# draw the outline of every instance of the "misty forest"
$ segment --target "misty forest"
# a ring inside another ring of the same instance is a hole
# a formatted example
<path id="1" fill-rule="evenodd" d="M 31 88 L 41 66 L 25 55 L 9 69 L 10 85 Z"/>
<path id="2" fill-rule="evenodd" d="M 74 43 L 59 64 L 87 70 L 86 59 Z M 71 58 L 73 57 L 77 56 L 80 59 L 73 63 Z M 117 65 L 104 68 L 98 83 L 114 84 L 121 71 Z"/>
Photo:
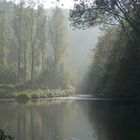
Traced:
<path id="1" fill-rule="evenodd" d="M 92 140 L 140 140 L 140 103 L 140 38 L 140 1 L 136 0 L 49 0 L 0 0 L 0 140 Z"/>
<path id="2" fill-rule="evenodd" d="M 38 5 L 38 9 L 35 9 L 30 6 L 26 7 L 25 3 L 21 1 L 18 5 L 11 3 L 3 3 L 3 10 L 0 11 L 0 18 L 1 34 L 0 39 L 1 48 L 0 77 L 1 89 L 0 96 L 3 98 L 29 98 L 30 95 L 34 98 L 39 98 L 43 96 L 45 97 L 49 96 L 57 96 L 55 94 L 64 93 L 64 94 L 59 96 L 70 95 L 73 91 L 74 88 L 72 86 L 73 84 L 72 79 L 71 72 L 68 67 L 67 61 L 68 47 L 68 35 L 69 37 L 68 29 L 68 25 L 63 13 L 63 11 L 59 8 L 54 9 L 52 12 L 48 12 L 44 9 L 42 5 Z M 54 91 L 53 95 L 53 91 L 49 91 L 49 89 L 58 89 L 58 91 Z M 38 96 L 38 92 L 45 92 L 45 94 L 41 93 Z M 24 94 L 26 92 L 33 92 L 30 94 Z M 32 91 L 33 89 L 40 90 L 40 91 Z M 62 90 L 67 89 L 66 93 Z M 47 89 L 44 91 L 40 89 Z M 32 5 L 35 3 L 31 3 Z"/>

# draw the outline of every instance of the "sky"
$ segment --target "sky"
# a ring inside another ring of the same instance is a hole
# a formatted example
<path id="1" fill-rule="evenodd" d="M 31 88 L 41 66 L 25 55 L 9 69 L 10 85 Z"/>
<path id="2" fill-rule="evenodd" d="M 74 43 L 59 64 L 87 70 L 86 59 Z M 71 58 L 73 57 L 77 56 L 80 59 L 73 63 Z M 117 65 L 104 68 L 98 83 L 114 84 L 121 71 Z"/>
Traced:
<path id="1" fill-rule="evenodd" d="M 45 8 L 55 7 L 58 3 L 58 5 L 63 8 L 68 9 L 72 8 L 74 3 L 73 0 L 60 0 L 59 4 L 58 2 L 57 4 L 56 1 L 54 0 L 44 0 L 45 6 Z"/>
<path id="2" fill-rule="evenodd" d="M 44 7 L 47 8 L 53 8 L 57 6 L 58 6 L 64 9 L 71 9 L 72 8 L 74 4 L 74 0 L 8 0 L 6 1 L 14 1 L 15 3 L 19 3 L 19 1 L 24 1 L 25 2 L 26 1 L 28 4 L 29 1 L 33 2 L 32 1 L 37 4 L 38 3 L 43 3 Z M 58 1 L 60 2 L 57 2 Z"/>

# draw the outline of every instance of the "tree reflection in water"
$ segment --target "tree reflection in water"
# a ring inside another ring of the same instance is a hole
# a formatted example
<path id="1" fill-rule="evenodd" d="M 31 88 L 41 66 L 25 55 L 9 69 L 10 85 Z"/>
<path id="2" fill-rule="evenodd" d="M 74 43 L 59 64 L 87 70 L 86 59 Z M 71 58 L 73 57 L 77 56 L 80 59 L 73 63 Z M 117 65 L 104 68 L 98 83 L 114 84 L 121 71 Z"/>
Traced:
<path id="1" fill-rule="evenodd" d="M 7 131 L 14 136 L 14 140 L 74 140 L 140 140 L 140 104 L 135 102 L 125 101 L 124 102 L 116 101 L 89 101 L 83 100 L 85 101 L 79 100 L 47 100 L 49 101 L 32 102 L 25 104 L 21 104 L 13 102 L 5 101 L 0 103 L 0 125 L 10 126 L 11 129 Z"/>
<path id="2" fill-rule="evenodd" d="M 97 102 L 93 101 L 95 102 L 90 102 L 89 107 L 90 108 L 88 112 L 90 117 L 90 121 L 93 126 L 96 130 L 97 140 L 140 140 L 140 104 L 132 101 L 104 101 L 100 102 L 100 101 Z"/>

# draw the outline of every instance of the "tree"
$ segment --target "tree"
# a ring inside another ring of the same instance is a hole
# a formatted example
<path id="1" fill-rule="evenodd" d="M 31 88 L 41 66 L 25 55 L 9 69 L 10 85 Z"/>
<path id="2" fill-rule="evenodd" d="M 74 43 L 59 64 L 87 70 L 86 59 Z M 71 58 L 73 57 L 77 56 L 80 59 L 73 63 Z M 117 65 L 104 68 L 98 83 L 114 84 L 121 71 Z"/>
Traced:
<path id="1" fill-rule="evenodd" d="M 63 16 L 63 11 L 59 8 L 57 7 L 54 13 L 50 22 L 50 28 L 49 26 L 50 32 L 51 44 L 53 49 L 54 57 L 54 68 L 55 74 L 59 68 L 59 67 L 62 63 L 62 66 L 65 62 L 66 55 L 67 51 L 68 42 L 67 38 L 68 40 L 68 31 L 67 26 L 64 15 Z"/>
<path id="2" fill-rule="evenodd" d="M 39 31 L 40 24 L 39 19 L 40 14 L 39 9 L 40 11 L 39 6 L 38 4 L 37 6 L 37 10 L 36 10 L 33 8 L 34 2 L 32 1 L 31 0 L 28 8 L 30 10 L 28 11 L 29 15 L 29 19 L 28 24 L 30 32 L 29 30 L 29 37 L 30 43 L 29 47 L 30 45 L 31 55 L 30 53 L 31 57 L 30 56 L 31 60 L 31 67 L 30 72 L 32 85 L 34 81 L 35 65 L 35 47 L 37 44 L 37 39 Z"/>
<path id="3" fill-rule="evenodd" d="M 72 11 L 71 9 L 70 16 L 71 24 L 76 27 L 83 28 L 94 26 L 98 24 L 115 25 L 116 25 L 120 27 L 128 34 L 127 32 L 130 30 L 134 30 L 135 34 L 140 35 L 140 11 L 139 9 L 140 7 L 136 0 L 94 0 L 86 1 L 88 0 L 80 0 L 80 2 L 79 3 L 75 3 L 74 9 Z"/>
<path id="4" fill-rule="evenodd" d="M 8 17 L 9 19 L 8 14 L 6 11 L 2 11 L 1 9 L 0 14 L 0 72 L 4 72 L 7 68 L 8 70 L 8 57 L 9 51 L 10 37 L 11 33 L 10 32 L 10 28 L 8 24 L 9 24 L 9 22 Z"/>
<path id="5" fill-rule="evenodd" d="M 45 9 L 41 6 L 37 7 L 39 8 L 39 14 L 40 12 L 39 17 L 39 24 L 38 31 L 39 29 L 37 38 L 38 40 L 38 51 L 41 52 L 41 71 L 43 72 L 45 68 L 45 61 L 44 63 L 46 55 L 45 53 L 47 53 L 47 48 L 48 44 L 47 46 L 48 40 L 48 36 L 47 21 L 47 13 Z"/>
<path id="6" fill-rule="evenodd" d="M 120 47 L 118 46 L 122 40 L 119 36 L 119 30 L 116 28 L 108 28 L 107 30 L 103 32 L 99 39 L 95 49 L 93 49 L 93 54 L 92 64 L 90 68 L 90 71 L 88 79 L 88 89 L 87 87 L 88 92 L 97 96 L 104 95 L 105 86 L 106 86 L 109 81 L 110 74 L 111 74 L 113 70 L 114 74 L 118 66 L 118 61 L 122 55 L 120 55 Z M 122 53 L 124 52 L 123 49 L 121 49 Z"/>
<path id="7" fill-rule="evenodd" d="M 100 38 L 98 43 L 96 47 L 94 58 L 91 70 L 89 76 L 89 92 L 95 94 L 104 96 L 105 95 L 110 95 L 116 97 L 116 96 L 121 97 L 125 96 L 125 94 L 129 97 L 133 97 L 138 95 L 140 90 L 138 85 L 140 84 L 139 82 L 140 72 L 139 74 L 140 69 L 139 64 L 140 64 L 139 49 L 140 43 L 139 39 L 140 35 L 140 6 L 137 1 L 125 0 L 98 0 L 92 1 L 80 0 L 80 3 L 75 3 L 74 9 L 70 11 L 70 16 L 71 24 L 76 27 L 84 29 L 97 25 L 109 25 L 109 27 L 118 27 L 117 31 L 109 30 Z"/>
<path id="8" fill-rule="evenodd" d="M 108 28 L 102 35 L 99 39 L 99 40 L 95 49 L 94 50 L 94 54 L 90 71 L 88 79 L 89 79 L 87 90 L 89 91 L 87 92 L 96 95 L 94 96 L 111 97 L 136 97 L 139 95 L 140 87 L 139 89 L 140 80 L 139 82 L 140 72 L 139 74 L 140 66 L 139 67 L 140 59 L 140 50 L 137 46 L 136 48 L 134 43 L 133 45 L 129 42 L 131 42 L 127 37 L 123 31 L 117 28 L 111 27 L 113 28 Z"/>
<path id="9" fill-rule="evenodd" d="M 14 16 L 15 16 L 13 20 L 14 24 L 14 30 L 18 45 L 18 66 L 17 64 L 18 68 L 17 72 L 18 70 L 18 83 L 20 80 L 20 76 L 21 62 L 21 53 L 22 43 L 21 45 L 22 41 L 21 43 L 22 28 L 22 23 L 23 9 L 24 3 L 21 1 L 19 1 L 19 5 L 14 5 L 15 12 Z"/>
<path id="10" fill-rule="evenodd" d="M 30 13 L 30 37 L 31 45 L 30 43 L 31 47 L 31 53 L 32 51 L 31 56 L 31 81 L 33 85 L 34 79 L 34 61 L 35 57 L 34 59 L 35 51 L 35 47 L 37 36 L 37 26 L 38 22 L 37 24 L 38 20 L 38 14 L 37 16 L 34 12 L 34 10 L 35 9 L 31 8 Z"/>
<path id="11" fill-rule="evenodd" d="M 30 24 L 29 22 L 31 17 L 30 16 L 30 10 L 32 10 L 28 7 L 26 8 L 24 8 L 23 11 L 23 15 L 22 19 L 23 17 L 22 28 L 22 39 L 21 37 L 22 41 L 22 56 L 21 54 L 22 58 L 22 69 L 23 71 L 22 72 L 24 84 L 27 80 L 30 80 L 30 74 L 29 74 L 31 62 L 30 60 L 31 56 L 31 48 L 30 43 L 31 45 L 30 34 Z"/>
<path id="12" fill-rule="evenodd" d="M 65 66 L 67 53 L 68 39 L 67 41 L 68 37 L 68 31 L 66 22 L 63 12 L 60 8 L 56 7 L 56 9 L 53 15 L 51 20 L 50 31 L 51 39 L 52 43 L 53 55 L 54 65 L 53 63 L 54 67 L 54 76 L 55 82 L 54 80 L 54 85 L 57 85 L 61 84 L 59 82 L 64 80 L 64 79 L 62 80 L 62 76 L 59 76 L 62 74 L 60 74 L 63 70 Z"/>
<path id="13" fill-rule="evenodd" d="M 67 61 L 68 37 L 68 27 L 62 9 L 61 9 L 57 7 L 56 8 L 52 16 L 49 20 L 49 26 L 48 24 L 49 32 L 49 37 L 48 35 L 49 41 L 49 47 L 48 49 L 49 51 L 47 59 L 47 67 L 45 71 L 41 74 L 41 77 L 46 79 L 46 83 L 49 87 L 53 88 L 62 87 L 62 88 L 66 87 L 67 84 L 68 86 L 68 73 L 69 73 L 67 69 Z"/>
<path id="14" fill-rule="evenodd" d="M 0 56 L 0 60 L 1 58 L 0 63 L 1 71 L 2 73 L 5 69 L 7 65 L 7 59 L 6 61 L 7 57 L 6 49 L 7 51 L 6 41 L 6 37 L 4 36 L 8 35 L 6 33 L 6 26 L 5 28 L 6 22 L 6 12 L 4 11 L 0 11 L 0 22 L 1 20 L 0 25 L 0 30 L 1 28 L 0 33 L 1 33 L 0 36 L 0 53 L 1 51 Z"/>

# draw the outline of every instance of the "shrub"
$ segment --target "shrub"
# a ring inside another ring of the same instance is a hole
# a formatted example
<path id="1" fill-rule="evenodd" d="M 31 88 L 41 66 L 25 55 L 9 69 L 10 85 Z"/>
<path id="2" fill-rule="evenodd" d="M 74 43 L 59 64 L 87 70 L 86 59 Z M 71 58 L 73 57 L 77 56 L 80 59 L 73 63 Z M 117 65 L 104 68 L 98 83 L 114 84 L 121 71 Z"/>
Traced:
<path id="1" fill-rule="evenodd" d="M 31 97 L 25 93 L 21 93 L 15 97 L 17 98 L 15 99 L 22 100 L 29 100 Z"/>
<path id="2" fill-rule="evenodd" d="M 38 99 L 40 97 L 36 94 L 32 94 L 31 97 L 33 99 Z"/>
<path id="3" fill-rule="evenodd" d="M 14 140 L 14 137 L 13 137 L 7 133 L 5 132 L 3 131 L 5 130 L 0 129 L 0 140 Z"/>

